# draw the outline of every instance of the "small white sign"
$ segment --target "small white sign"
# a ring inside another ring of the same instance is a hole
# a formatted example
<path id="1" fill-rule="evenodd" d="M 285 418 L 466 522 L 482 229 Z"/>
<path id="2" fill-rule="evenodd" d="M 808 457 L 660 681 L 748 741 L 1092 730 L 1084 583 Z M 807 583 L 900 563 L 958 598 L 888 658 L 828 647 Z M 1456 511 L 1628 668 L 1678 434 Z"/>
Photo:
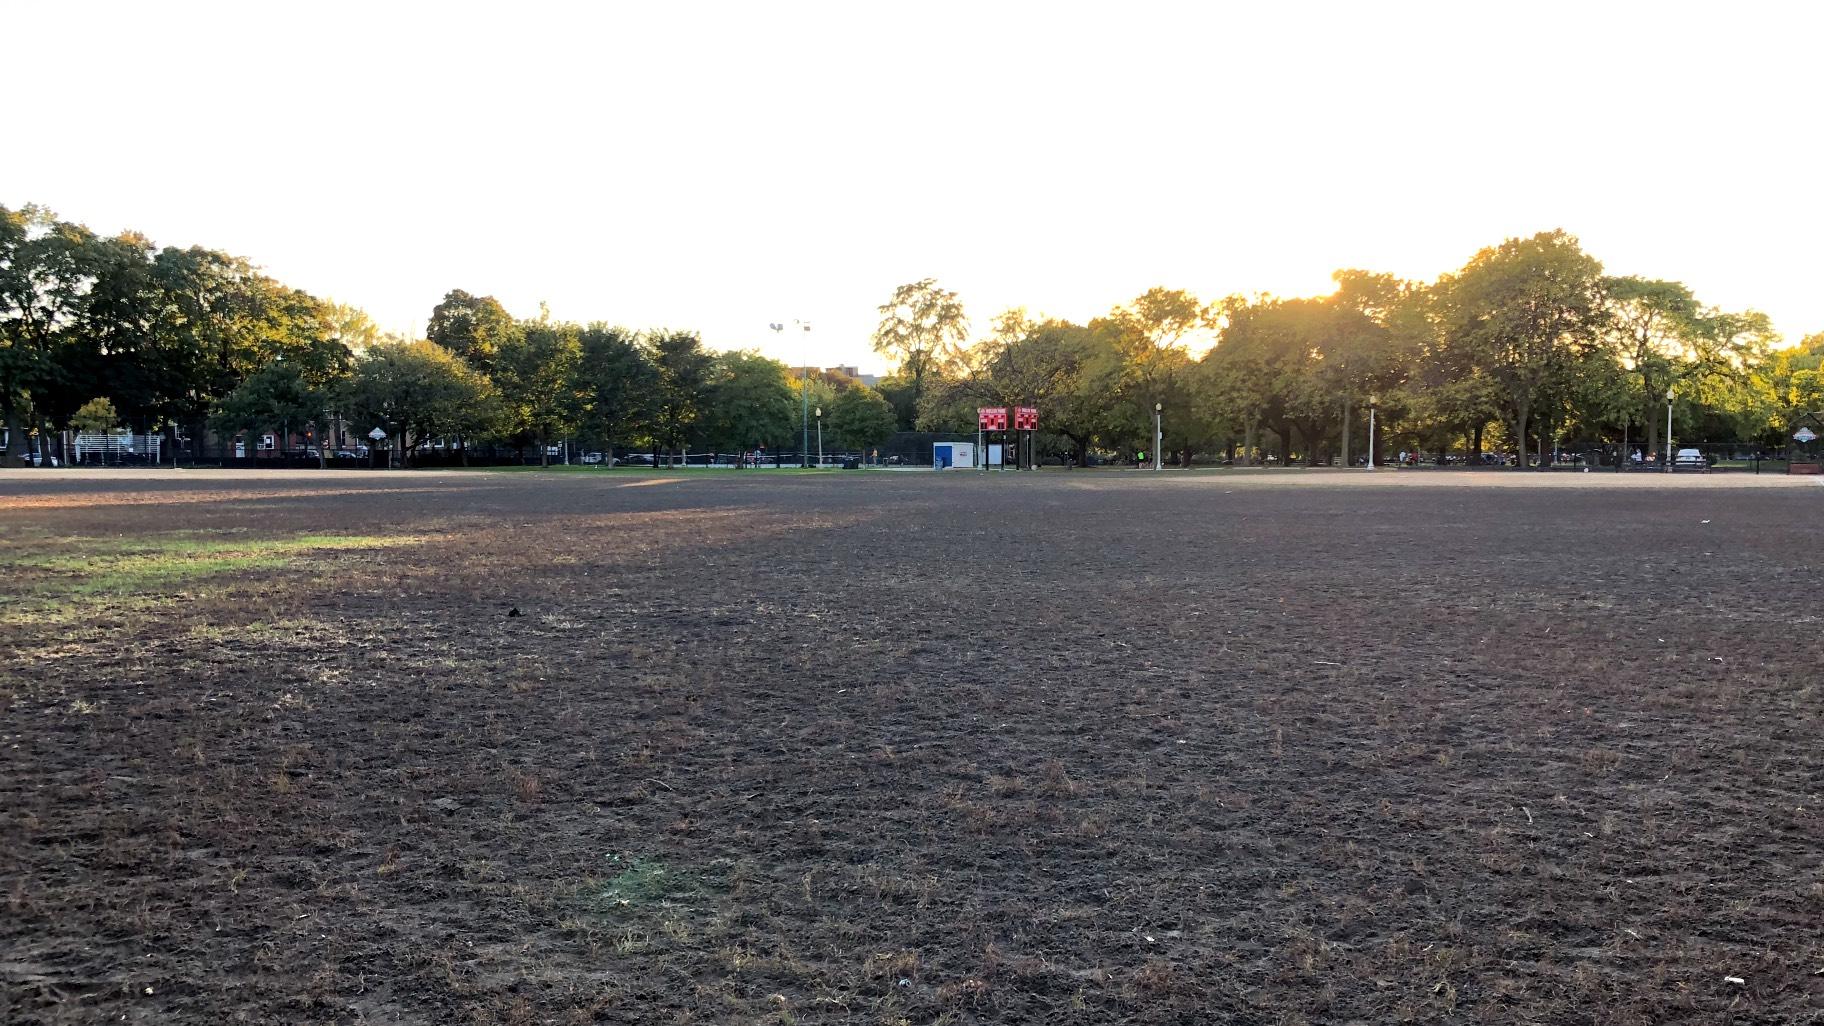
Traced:
<path id="1" fill-rule="evenodd" d="M 1818 436 L 1813 430 L 1808 427 L 1802 427 L 1792 436 L 1795 440 L 1801 443 L 1809 443 L 1815 440 Z"/>
<path id="2" fill-rule="evenodd" d="M 375 427 L 368 435 L 369 438 L 377 442 L 385 439 L 386 433 L 379 427 Z"/>

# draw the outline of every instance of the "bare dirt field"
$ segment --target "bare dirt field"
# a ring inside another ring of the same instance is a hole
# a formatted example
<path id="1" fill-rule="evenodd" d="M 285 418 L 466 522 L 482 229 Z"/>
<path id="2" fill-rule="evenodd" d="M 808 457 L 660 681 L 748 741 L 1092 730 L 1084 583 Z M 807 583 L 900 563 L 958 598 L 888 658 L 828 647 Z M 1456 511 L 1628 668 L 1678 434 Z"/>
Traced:
<path id="1" fill-rule="evenodd" d="M 1308 472 L 950 474 L 26 472 L 0 473 L 0 1023 L 1381 1023 L 1824 1023 L 1824 487 L 1773 478 Z"/>

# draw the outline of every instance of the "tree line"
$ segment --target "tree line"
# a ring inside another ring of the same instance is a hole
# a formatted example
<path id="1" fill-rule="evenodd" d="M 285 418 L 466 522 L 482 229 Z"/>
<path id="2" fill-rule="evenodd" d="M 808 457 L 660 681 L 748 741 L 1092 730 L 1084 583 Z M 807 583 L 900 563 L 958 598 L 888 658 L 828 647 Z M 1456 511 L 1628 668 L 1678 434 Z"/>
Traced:
<path id="1" fill-rule="evenodd" d="M 1778 446 L 1806 414 L 1824 410 L 1824 332 L 1783 349 L 1765 314 L 1711 307 L 1678 282 L 1608 275 L 1571 235 L 1555 230 L 1482 249 L 1461 268 L 1425 283 L 1357 269 L 1335 272 L 1336 292 L 1323 297 L 1229 296 L 1207 304 L 1188 292 L 1157 287 L 1085 325 L 1005 311 L 973 345 L 961 301 L 930 279 L 900 287 L 883 307 L 875 349 L 900 363 L 900 374 L 881 385 L 920 426 L 931 430 L 973 431 L 977 405 L 1038 405 L 1048 448 L 1086 462 L 1092 451 L 1131 455 L 1150 447 L 1159 410 L 1165 450 L 1179 463 L 1218 453 L 1243 464 L 1265 459 L 1358 462 L 1366 450 L 1366 410 L 1373 405 L 1383 452 L 1395 445 L 1432 454 L 1530 453 L 1638 445 L 1658 452 L 1670 395 L 1677 437 Z"/>
<path id="2" fill-rule="evenodd" d="M 14 463 L 30 433 L 49 438 L 64 428 L 101 430 L 118 425 L 170 437 L 307 434 L 322 460 L 334 425 L 358 445 L 378 426 L 403 459 L 435 441 L 465 458 L 477 446 L 535 447 L 541 461 L 558 438 L 611 449 L 616 446 L 736 452 L 797 447 L 804 404 L 819 407 L 831 445 L 854 450 L 877 444 L 895 429 L 894 415 L 883 395 L 842 374 L 798 371 L 751 351 L 709 352 L 694 331 L 632 330 L 608 324 L 513 318 L 494 298 L 453 289 L 431 312 L 423 340 L 382 333 L 362 311 L 285 286 L 239 258 L 209 249 L 161 247 L 134 233 L 107 239 L 38 207 L 0 208 L 0 412 L 7 431 L 7 463 Z"/>
<path id="3" fill-rule="evenodd" d="M 837 373 L 794 370 L 752 351 L 709 352 L 695 333 L 513 317 L 493 298 L 453 289 L 431 310 L 422 340 L 383 333 L 362 311 L 285 286 L 242 259 L 202 247 L 160 247 L 135 232 L 107 238 L 32 206 L 0 210 L 0 406 L 11 464 L 29 435 L 121 425 L 178 438 L 307 432 L 322 453 L 332 424 L 360 438 L 379 426 L 402 458 L 435 441 L 464 456 L 477 446 L 535 447 L 541 459 L 557 438 L 602 447 L 735 451 L 797 449 L 804 405 L 819 407 L 832 449 L 869 449 L 900 429 L 973 433 L 978 405 L 1039 407 L 1041 450 L 1086 463 L 1093 452 L 1131 456 L 1151 447 L 1156 410 L 1174 463 L 1221 455 L 1236 461 L 1356 462 L 1365 450 L 1365 410 L 1373 405 L 1382 450 L 1509 454 L 1634 443 L 1658 451 L 1669 390 L 1678 437 L 1779 445 L 1804 415 L 1824 409 L 1824 333 L 1782 349 L 1764 314 L 1709 306 L 1682 283 L 1611 275 L 1562 230 L 1503 241 L 1428 283 L 1358 269 L 1335 272 L 1336 291 L 1323 297 L 1230 296 L 1208 303 L 1185 291 L 1157 287 L 1085 324 L 1008 310 L 974 333 L 960 298 L 930 279 L 899 286 L 880 307 L 874 347 L 897 368 L 874 389 Z"/>

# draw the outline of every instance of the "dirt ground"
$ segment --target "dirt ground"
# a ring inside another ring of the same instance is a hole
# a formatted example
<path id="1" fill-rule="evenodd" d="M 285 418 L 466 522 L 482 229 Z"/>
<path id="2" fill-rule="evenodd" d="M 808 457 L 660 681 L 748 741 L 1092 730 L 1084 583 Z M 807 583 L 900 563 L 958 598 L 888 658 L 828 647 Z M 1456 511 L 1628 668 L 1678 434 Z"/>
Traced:
<path id="1" fill-rule="evenodd" d="M 1824 1023 L 1824 487 L 1790 479 L 1392 472 L 692 473 L 24 473 L 0 476 L 0 1023 L 1388 1023 Z"/>

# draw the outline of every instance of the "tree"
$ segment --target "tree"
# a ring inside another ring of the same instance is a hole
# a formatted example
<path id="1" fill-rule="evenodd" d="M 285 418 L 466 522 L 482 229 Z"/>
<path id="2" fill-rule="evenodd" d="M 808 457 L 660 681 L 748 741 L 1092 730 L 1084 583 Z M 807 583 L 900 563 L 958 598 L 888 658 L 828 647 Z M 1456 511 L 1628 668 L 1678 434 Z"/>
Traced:
<path id="1" fill-rule="evenodd" d="M 580 420 L 584 404 L 578 373 L 582 358 L 580 331 L 576 325 L 542 320 L 525 322 L 504 338 L 495 356 L 494 384 L 499 391 L 502 411 L 508 431 L 532 439 L 538 448 L 541 466 L 549 464 L 549 442 L 573 433 Z"/>
<path id="2" fill-rule="evenodd" d="M 1582 251 L 1576 239 L 1559 229 L 1481 250 L 1462 270 L 1439 283 L 1441 317 L 1447 345 L 1459 350 L 1464 360 L 1484 370 L 1496 387 L 1516 445 L 1523 456 L 1515 465 L 1522 468 L 1532 414 L 1546 389 L 1600 336 L 1604 326 L 1601 265 Z"/>
<path id="3" fill-rule="evenodd" d="M 7 433 L 6 460 L 10 464 L 23 449 L 20 414 L 27 408 L 34 410 L 42 428 L 66 422 L 80 404 L 93 394 L 74 357 L 85 337 L 76 329 L 92 278 L 94 236 L 84 227 L 59 220 L 49 210 L 29 205 L 17 211 L 0 206 L 0 415 Z"/>
<path id="4" fill-rule="evenodd" d="M 902 367 L 890 374 L 883 376 L 875 387 L 888 402 L 894 411 L 896 422 L 896 430 L 909 431 L 916 429 L 919 413 L 917 405 L 917 385 Z"/>
<path id="5" fill-rule="evenodd" d="M 1101 439 L 1113 437 L 1120 419 L 1116 401 L 1122 370 L 1122 359 L 1108 332 L 1066 322 L 1051 322 L 1052 343 L 1069 350 L 1074 371 L 1061 380 L 1053 394 L 1040 410 L 1041 429 L 1069 441 L 1069 454 L 1079 466 L 1088 467 L 1091 448 Z"/>
<path id="6" fill-rule="evenodd" d="M 1211 310 L 1187 292 L 1156 287 L 1090 324 L 1091 329 L 1105 332 L 1122 359 L 1117 396 L 1124 409 L 1119 420 L 1129 438 L 1145 437 L 1138 449 L 1151 449 L 1155 406 L 1170 406 L 1174 412 L 1169 436 L 1183 448 L 1189 434 L 1182 429 L 1192 415 L 1189 345 L 1190 336 L 1210 325 Z"/>
<path id="7" fill-rule="evenodd" d="M 726 352 L 715 358 L 704 400 L 698 438 L 715 451 L 744 452 L 759 446 L 781 448 L 797 435 L 799 412 L 797 397 L 788 382 L 785 365 L 751 351 Z"/>
<path id="8" fill-rule="evenodd" d="M 1332 274 L 1338 289 L 1327 302 L 1337 313 L 1336 334 L 1325 347 L 1325 377 L 1342 410 L 1340 453 L 1345 466 L 1353 463 L 1352 416 L 1367 399 L 1404 386 L 1415 369 L 1424 365 L 1436 342 L 1436 325 L 1430 289 L 1388 274 L 1346 268 Z"/>
<path id="9" fill-rule="evenodd" d="M 70 423 L 72 429 L 79 432 L 92 433 L 110 433 L 120 426 L 120 417 L 112 402 L 105 397 L 90 400 L 77 410 Z"/>
<path id="10" fill-rule="evenodd" d="M 1106 426 L 1106 408 L 1113 399 L 1117 377 L 1105 377 L 1093 390 L 1083 388 L 1090 362 L 1099 354 L 1113 355 L 1112 347 L 1095 345 L 1091 331 L 1068 321 L 1030 319 L 1022 309 L 1010 309 L 996 318 L 992 335 L 965 350 L 955 362 L 956 376 L 943 379 L 927 396 L 925 418 L 932 423 L 973 427 L 975 407 L 1031 405 L 1041 410 L 1041 422 L 1050 433 L 1066 433 L 1076 409 L 1066 410 L 1065 397 L 1091 399 L 1093 413 L 1082 418 L 1079 436 L 1073 438 L 1073 452 L 1082 460 L 1097 429 Z M 1095 370 L 1115 370 L 1119 359 L 1110 359 Z"/>
<path id="11" fill-rule="evenodd" d="M 963 306 L 955 293 L 940 288 L 934 279 L 927 279 L 899 286 L 888 302 L 878 308 L 881 320 L 873 338 L 875 351 L 897 362 L 912 381 L 911 407 L 918 409 L 922 401 L 927 378 L 948 365 L 967 336 L 967 322 Z"/>
<path id="12" fill-rule="evenodd" d="M 427 326 L 426 339 L 444 348 L 483 375 L 492 375 L 498 352 L 516 331 L 516 324 L 501 304 L 491 296 L 474 296 L 461 289 L 453 289 L 434 307 Z"/>
<path id="13" fill-rule="evenodd" d="M 1794 346 L 1776 351 L 1754 374 L 1754 386 L 1764 412 L 1763 419 L 1769 439 L 1782 445 L 1805 415 L 1824 412 L 1824 358 L 1824 331 L 1807 336 Z"/>
<path id="14" fill-rule="evenodd" d="M 212 420 L 218 431 L 228 435 L 244 430 L 249 438 L 248 450 L 253 450 L 252 439 L 265 428 L 277 429 L 284 440 L 292 427 L 316 422 L 330 403 L 325 394 L 312 386 L 304 367 L 294 361 L 276 360 L 246 378 L 218 404 Z M 323 459 L 319 446 L 319 466 Z M 281 448 L 289 443 L 282 439 Z"/>
<path id="15" fill-rule="evenodd" d="M 1338 337 L 1370 331 L 1363 314 L 1335 306 L 1325 299 L 1281 299 L 1262 296 L 1250 302 L 1233 296 L 1222 305 L 1223 330 L 1218 344 L 1206 358 L 1206 383 L 1220 407 L 1231 411 L 1244 428 L 1246 456 L 1251 457 L 1259 424 L 1269 425 L 1278 436 L 1282 463 L 1291 461 L 1293 430 L 1301 432 L 1307 449 L 1314 452 L 1323 445 L 1333 419 L 1340 415 L 1347 385 L 1340 367 L 1332 371 L 1325 358 L 1331 351 L 1348 346 Z"/>
<path id="16" fill-rule="evenodd" d="M 840 448 L 865 452 L 885 441 L 896 429 L 896 417 L 890 403 L 876 390 L 863 384 L 837 392 L 826 411 L 827 427 L 836 445 Z"/>
<path id="17" fill-rule="evenodd" d="M 356 422 L 383 427 L 396 441 L 401 460 L 424 442 L 441 437 L 483 433 L 496 418 L 496 396 L 487 380 L 440 346 L 425 340 L 410 343 L 372 347 L 357 365 L 347 390 L 346 407 Z"/>
<path id="18" fill-rule="evenodd" d="M 658 331 L 647 335 L 646 346 L 655 373 L 651 424 L 654 444 L 673 454 L 689 441 L 701 418 L 714 358 L 703 348 L 700 337 L 694 332 L 676 331 Z"/>
<path id="19" fill-rule="evenodd" d="M 150 243 L 133 235 L 112 240 L 106 269 L 97 282 L 97 295 L 109 300 L 92 304 L 87 326 L 107 355 L 104 367 L 110 392 L 128 417 L 175 431 L 178 424 L 197 424 L 247 376 L 279 357 L 319 360 L 324 337 L 318 300 L 261 274 L 245 261 L 203 247 L 152 249 Z"/>
<path id="20" fill-rule="evenodd" d="M 1604 282 L 1609 316 L 1605 336 L 1615 360 L 1636 379 L 1636 401 L 1627 421 L 1645 425 L 1647 452 L 1658 452 L 1661 417 L 1656 414 L 1666 390 L 1689 369 L 1679 367 L 1692 357 L 1702 315 L 1699 302 L 1683 283 L 1627 277 L 1612 277 Z"/>
<path id="21" fill-rule="evenodd" d="M 338 340 L 354 355 L 360 355 L 370 347 L 383 342 L 384 334 L 365 311 L 350 305 L 334 302 L 324 302 L 319 309 L 322 335 Z"/>
<path id="22" fill-rule="evenodd" d="M 580 337 L 582 357 L 577 374 L 584 429 L 596 436 L 611 459 L 615 445 L 629 441 L 637 430 L 646 424 L 650 411 L 650 400 L 656 389 L 656 373 L 639 346 L 637 335 L 629 331 L 597 322 L 584 327 Z"/>
<path id="23" fill-rule="evenodd" d="M 1277 420 L 1282 403 L 1275 389 L 1273 365 L 1278 352 L 1261 324 L 1261 307 L 1272 301 L 1267 296 L 1251 301 L 1237 295 L 1221 301 L 1214 319 L 1223 323 L 1218 342 L 1200 361 L 1199 400 L 1241 426 L 1243 435 L 1238 463 L 1245 466 L 1253 464 L 1260 424 Z"/>

